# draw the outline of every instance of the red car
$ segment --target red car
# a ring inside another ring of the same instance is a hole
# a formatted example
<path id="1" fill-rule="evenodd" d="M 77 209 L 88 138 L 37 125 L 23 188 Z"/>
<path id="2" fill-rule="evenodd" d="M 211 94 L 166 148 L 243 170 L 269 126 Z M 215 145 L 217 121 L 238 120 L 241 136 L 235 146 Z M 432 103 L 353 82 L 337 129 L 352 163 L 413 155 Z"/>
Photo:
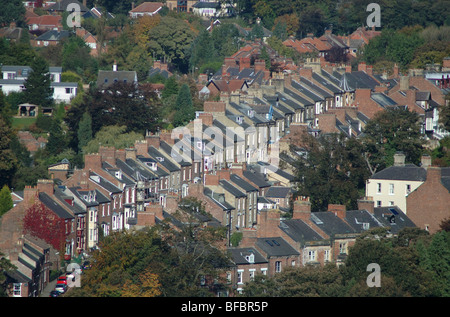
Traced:
<path id="1" fill-rule="evenodd" d="M 67 277 L 65 276 L 60 276 L 57 281 L 57 285 L 60 284 L 68 285 L 67 284 Z"/>

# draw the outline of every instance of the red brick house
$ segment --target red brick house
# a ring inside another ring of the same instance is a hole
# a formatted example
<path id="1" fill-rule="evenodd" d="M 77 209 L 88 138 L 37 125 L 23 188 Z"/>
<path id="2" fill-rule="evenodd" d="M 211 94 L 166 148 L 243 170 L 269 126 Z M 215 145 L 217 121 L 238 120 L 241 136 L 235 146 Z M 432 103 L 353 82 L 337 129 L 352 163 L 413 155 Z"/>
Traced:
<path id="1" fill-rule="evenodd" d="M 408 217 L 420 228 L 428 231 L 432 234 L 440 230 L 440 225 L 442 221 L 450 218 L 450 168 L 431 167 L 433 166 L 427 168 L 427 176 L 425 182 L 407 196 L 406 201 L 408 213 Z"/>

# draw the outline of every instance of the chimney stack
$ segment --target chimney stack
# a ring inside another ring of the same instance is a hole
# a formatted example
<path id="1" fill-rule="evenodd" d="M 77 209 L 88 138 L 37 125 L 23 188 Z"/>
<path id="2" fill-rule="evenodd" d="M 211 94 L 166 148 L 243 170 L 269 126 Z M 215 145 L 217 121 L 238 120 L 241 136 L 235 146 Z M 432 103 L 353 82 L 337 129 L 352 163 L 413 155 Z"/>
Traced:
<path id="1" fill-rule="evenodd" d="M 330 212 L 334 212 L 336 216 L 340 218 L 341 219 L 345 219 L 346 215 L 346 207 L 345 205 L 335 204 L 329 204 L 328 207 L 328 211 Z"/>
<path id="2" fill-rule="evenodd" d="M 358 209 L 361 210 L 366 210 L 371 214 L 375 213 L 374 212 L 374 202 L 372 197 L 364 197 L 360 199 L 359 199 L 357 203 L 358 203 Z"/>
<path id="3" fill-rule="evenodd" d="M 405 164 L 405 154 L 402 153 L 402 152 L 398 152 L 394 154 L 394 166 L 404 166 Z"/>
<path id="4" fill-rule="evenodd" d="M 294 199 L 293 214 L 292 219 L 294 219 L 309 220 L 309 219 L 311 215 L 311 205 L 309 197 L 300 196 L 295 201 Z"/>
<path id="5" fill-rule="evenodd" d="M 423 168 L 427 168 L 431 166 L 432 165 L 432 161 L 431 156 L 427 154 L 423 154 L 421 158 L 421 165 Z"/>

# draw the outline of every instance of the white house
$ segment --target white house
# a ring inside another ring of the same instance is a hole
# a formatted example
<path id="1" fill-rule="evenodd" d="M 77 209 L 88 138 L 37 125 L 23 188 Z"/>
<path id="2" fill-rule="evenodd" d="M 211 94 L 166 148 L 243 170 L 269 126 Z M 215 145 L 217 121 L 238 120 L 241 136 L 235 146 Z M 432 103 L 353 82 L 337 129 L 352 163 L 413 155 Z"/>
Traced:
<path id="1" fill-rule="evenodd" d="M 193 13 L 199 16 L 210 17 L 216 17 L 218 14 L 221 8 L 220 4 L 217 2 L 198 2 L 193 5 Z"/>
<path id="2" fill-rule="evenodd" d="M 51 83 L 51 87 L 53 90 L 53 98 L 55 102 L 59 102 L 68 103 L 77 95 L 77 92 L 78 84 L 73 82 L 53 82 Z"/>
<path id="3" fill-rule="evenodd" d="M 413 164 L 405 164 L 405 155 L 402 153 L 396 153 L 394 156 L 394 165 L 380 171 L 371 176 L 366 183 L 366 197 L 372 197 L 376 207 L 390 207 L 397 206 L 407 215 L 406 197 L 420 186 L 421 186 L 426 179 L 426 167 L 431 165 L 431 159 L 427 156 L 422 156 L 422 163 L 420 167 Z"/>
<path id="4" fill-rule="evenodd" d="M 152 16 L 156 14 L 161 10 L 164 5 L 163 3 L 159 2 L 145 2 L 129 11 L 129 16 L 132 18 L 136 18 L 141 17 L 147 15 Z"/>
<path id="5" fill-rule="evenodd" d="M 5 96 L 12 92 L 20 92 L 25 90 L 25 82 L 32 70 L 30 66 L 12 66 L 6 65 L 1 67 L 2 76 L 0 80 L 0 88 Z M 55 102 L 61 102 L 68 103 L 76 96 L 77 92 L 78 84 L 73 82 L 61 82 L 62 67 L 49 67 L 49 71 L 51 82 L 51 87 L 53 90 L 53 98 Z"/>

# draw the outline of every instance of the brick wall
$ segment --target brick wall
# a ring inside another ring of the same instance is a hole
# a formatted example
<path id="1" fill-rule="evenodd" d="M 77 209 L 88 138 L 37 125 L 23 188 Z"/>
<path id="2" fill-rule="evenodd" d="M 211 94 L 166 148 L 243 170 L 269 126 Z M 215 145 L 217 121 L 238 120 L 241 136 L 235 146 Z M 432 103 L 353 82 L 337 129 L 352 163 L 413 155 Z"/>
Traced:
<path id="1" fill-rule="evenodd" d="M 370 118 L 372 118 L 377 112 L 382 110 L 382 109 L 376 102 L 371 99 L 371 89 L 356 89 L 355 93 L 354 106 L 358 107 L 358 110 L 363 113 Z"/>
<path id="2" fill-rule="evenodd" d="M 96 170 L 101 169 L 101 165 L 102 159 L 100 155 L 98 154 L 86 154 L 84 155 L 85 165 L 85 170 L 92 170 L 92 171 Z"/>
<path id="3" fill-rule="evenodd" d="M 450 192 L 441 184 L 441 168 L 437 167 L 429 167 L 427 170 L 427 178 L 425 182 L 406 197 L 406 203 L 408 211 L 407 216 L 420 228 L 424 230 L 427 226 L 430 233 L 434 233 L 439 230 L 442 220 L 450 218 Z"/>
<path id="4" fill-rule="evenodd" d="M 116 152 L 115 148 L 111 147 L 105 147 L 101 146 L 99 149 L 99 152 L 98 152 L 100 156 L 102 161 L 107 162 L 113 166 L 115 166 L 116 162 L 115 161 L 115 156 Z"/>
<path id="5" fill-rule="evenodd" d="M 209 102 L 205 102 L 204 105 L 204 112 L 215 113 L 213 112 L 225 113 L 226 105 L 226 103 L 224 102 L 215 102 L 211 101 Z"/>
<path id="6" fill-rule="evenodd" d="M 334 114 L 327 113 L 325 114 L 319 114 L 317 115 L 318 121 L 318 125 L 322 133 L 335 133 L 337 132 L 336 123 L 336 115 Z"/>

